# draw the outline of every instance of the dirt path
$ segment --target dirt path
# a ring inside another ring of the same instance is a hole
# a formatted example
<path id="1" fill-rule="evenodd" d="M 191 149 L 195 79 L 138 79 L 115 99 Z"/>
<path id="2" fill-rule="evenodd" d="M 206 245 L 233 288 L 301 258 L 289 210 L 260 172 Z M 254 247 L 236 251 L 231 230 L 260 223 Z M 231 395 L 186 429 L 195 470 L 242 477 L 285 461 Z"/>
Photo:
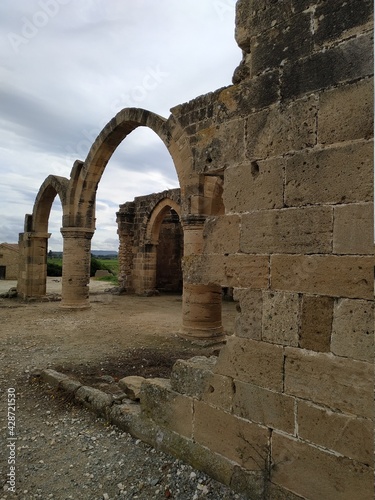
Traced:
<path id="1" fill-rule="evenodd" d="M 93 290 L 95 286 L 108 288 L 106 283 L 92 286 L 92 309 L 81 311 L 60 310 L 58 302 L 34 302 L 27 304 L 17 299 L 0 299 L 1 436 L 2 454 L 0 458 L 3 492 L 0 499 L 71 499 L 96 500 L 118 498 L 126 499 L 134 498 L 145 499 L 158 498 L 199 499 L 240 498 L 226 488 L 170 457 L 158 452 L 115 429 L 110 428 L 84 410 L 56 400 L 54 394 L 30 382 L 30 374 L 36 368 L 41 369 L 49 367 L 75 373 L 82 377 L 97 378 L 104 375 L 119 376 L 142 374 L 146 376 L 167 376 L 175 358 L 187 358 L 199 354 L 211 355 L 217 347 L 196 347 L 177 336 L 181 320 L 181 297 L 172 295 L 150 297 L 118 296 Z M 7 389 L 16 388 L 17 400 L 17 494 L 7 492 L 6 473 L 9 469 L 6 443 L 7 427 L 6 403 Z M 232 331 L 235 314 L 235 303 L 224 302 L 223 307 L 226 329 Z M 52 293 L 58 293 L 59 282 L 52 282 Z"/>

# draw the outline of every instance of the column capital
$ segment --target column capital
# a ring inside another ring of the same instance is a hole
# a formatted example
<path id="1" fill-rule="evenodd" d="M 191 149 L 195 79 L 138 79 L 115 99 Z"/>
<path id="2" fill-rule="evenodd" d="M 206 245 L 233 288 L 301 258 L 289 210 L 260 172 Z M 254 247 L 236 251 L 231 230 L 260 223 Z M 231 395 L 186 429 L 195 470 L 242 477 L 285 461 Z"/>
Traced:
<path id="1" fill-rule="evenodd" d="M 21 234 L 27 239 L 49 239 L 52 233 L 42 232 L 23 232 L 25 233 L 20 233 L 21 236 Z"/>
<path id="2" fill-rule="evenodd" d="M 196 214 L 187 214 L 189 215 L 182 216 L 181 219 L 181 223 L 184 229 L 195 229 L 202 228 L 207 218 L 207 216 L 206 215 Z"/>
<path id="3" fill-rule="evenodd" d="M 91 228 L 75 227 L 62 227 L 60 230 L 63 237 L 66 238 L 80 238 L 91 239 L 95 231 Z"/>

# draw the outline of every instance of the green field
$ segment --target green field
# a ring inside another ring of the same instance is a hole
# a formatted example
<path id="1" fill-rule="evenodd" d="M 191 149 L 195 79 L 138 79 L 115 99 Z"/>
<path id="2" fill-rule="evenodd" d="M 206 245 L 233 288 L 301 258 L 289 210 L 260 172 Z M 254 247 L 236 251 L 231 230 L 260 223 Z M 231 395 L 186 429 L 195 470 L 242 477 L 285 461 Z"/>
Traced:
<path id="1" fill-rule="evenodd" d="M 104 280 L 113 280 L 114 276 L 117 279 L 119 271 L 119 264 L 118 259 L 106 259 L 94 258 L 95 262 L 95 269 L 109 270 L 113 275 L 113 277 L 104 278 Z M 48 276 L 61 276 L 62 266 L 62 258 L 47 258 L 48 272 Z"/>

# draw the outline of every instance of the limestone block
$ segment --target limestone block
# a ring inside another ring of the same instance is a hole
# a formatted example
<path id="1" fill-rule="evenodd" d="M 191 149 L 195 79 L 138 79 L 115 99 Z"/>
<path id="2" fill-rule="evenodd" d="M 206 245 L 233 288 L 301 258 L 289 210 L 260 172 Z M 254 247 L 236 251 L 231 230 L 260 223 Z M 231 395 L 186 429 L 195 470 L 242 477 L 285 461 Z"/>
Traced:
<path id="1" fill-rule="evenodd" d="M 235 386 L 236 390 L 233 402 L 233 413 L 240 417 L 260 424 L 275 429 L 281 430 L 290 434 L 294 434 L 295 424 L 295 413 L 294 408 L 295 402 L 295 398 L 281 393 L 268 390 L 252 384 L 236 381 Z"/>
<path id="2" fill-rule="evenodd" d="M 348 256 L 298 255 L 276 255 L 271 255 L 271 289 L 287 290 L 338 297 L 372 299 L 373 295 L 373 258 L 369 257 Z"/>
<path id="3" fill-rule="evenodd" d="M 372 57 L 373 49 L 373 44 L 372 33 L 350 39 L 336 46 L 325 48 L 321 51 L 315 53 L 297 61 L 287 61 L 284 67 L 281 89 L 281 94 L 284 99 L 288 100 L 322 89 L 338 85 L 338 84 L 362 78 L 373 74 L 373 61 Z"/>
<path id="4" fill-rule="evenodd" d="M 239 0 L 236 4 L 236 17 L 235 38 L 237 43 L 242 50 L 249 50 L 250 46 L 250 38 L 249 34 L 248 25 L 250 14 L 250 3 L 245 0 Z"/>
<path id="5" fill-rule="evenodd" d="M 302 299 L 300 334 L 300 347 L 319 352 L 330 352 L 330 345 L 332 325 L 334 299 L 332 297 L 320 296 L 313 296 L 305 294 Z"/>
<path id="6" fill-rule="evenodd" d="M 294 12 L 299 12 L 305 9 L 292 9 L 290 2 L 282 2 L 264 1 L 261 3 L 256 0 L 248 0 L 249 10 L 248 16 L 249 32 L 251 36 L 255 36 L 271 29 L 272 28 L 281 24 L 291 17 Z M 299 3 L 304 0 L 299 0 Z"/>
<path id="7" fill-rule="evenodd" d="M 233 490 L 240 493 L 244 494 L 246 499 L 247 498 L 254 500 L 263 500 L 265 497 L 265 477 L 264 472 L 252 471 L 248 471 L 238 466 L 234 466 L 233 474 L 231 480 L 230 485 Z"/>
<path id="8" fill-rule="evenodd" d="M 374 305 L 373 301 L 352 300 L 346 299 L 339 299 L 334 309 L 334 315 L 332 333 L 331 349 L 334 354 L 341 356 L 348 357 L 373 363 L 374 359 Z"/>
<path id="9" fill-rule="evenodd" d="M 320 95 L 320 101 L 318 117 L 318 142 L 324 144 L 330 144 L 342 141 L 358 139 L 368 139 L 372 137 L 373 133 L 373 77 L 365 80 L 326 91 Z"/>
<path id="10" fill-rule="evenodd" d="M 215 408 L 201 401 L 195 401 L 194 406 L 194 440 L 200 444 L 209 448 L 213 451 L 224 456 L 249 470 L 264 470 L 267 462 L 268 448 L 268 429 L 244 420 L 223 411 Z"/>
<path id="11" fill-rule="evenodd" d="M 267 210 L 242 215 L 240 242 L 240 248 L 242 252 L 251 253 L 330 253 L 332 246 L 333 220 L 333 207 L 307 207 L 301 209 Z"/>
<path id="12" fill-rule="evenodd" d="M 351 204 L 334 207 L 334 221 L 333 244 L 333 252 L 339 254 L 373 254 L 374 250 L 373 231 L 374 224 L 373 203 L 367 203 L 363 204 Z"/>
<path id="13" fill-rule="evenodd" d="M 232 403 L 234 392 L 234 386 L 232 378 L 216 374 L 210 374 L 206 381 L 205 389 L 202 395 L 202 400 L 210 405 L 224 410 L 230 412 L 232 408 Z"/>
<path id="14" fill-rule="evenodd" d="M 227 258 L 225 266 L 225 274 L 227 278 L 226 282 L 227 286 L 234 287 L 259 289 L 268 287 L 269 273 L 269 260 L 268 256 L 260 255 L 250 255 L 252 256 L 237 254 L 239 255 L 231 255 Z"/>
<path id="15" fill-rule="evenodd" d="M 368 418 L 373 418 L 373 406 L 371 402 L 373 398 L 373 375 L 374 369 L 372 365 L 365 362 L 338 357 L 328 353 L 320 353 L 287 347 L 285 351 L 286 356 L 285 367 L 285 393 L 325 405 L 332 409 Z"/>
<path id="16" fill-rule="evenodd" d="M 69 380 L 69 377 L 66 375 L 51 369 L 46 369 L 41 372 L 41 379 L 52 387 L 54 388 L 58 388 L 63 381 Z"/>
<path id="17" fill-rule="evenodd" d="M 234 294 L 234 299 L 239 301 L 240 314 L 237 315 L 235 322 L 235 334 L 239 337 L 249 338 L 257 340 L 261 340 L 262 332 L 262 319 L 263 297 L 261 290 L 235 289 Z"/>
<path id="18" fill-rule="evenodd" d="M 194 137 L 192 150 L 194 158 L 195 170 L 199 172 L 216 170 L 220 170 L 244 160 L 244 146 L 245 120 L 242 118 L 224 122 L 220 125 L 216 126 L 212 125 L 199 131 Z"/>
<path id="19" fill-rule="evenodd" d="M 278 71 L 271 71 L 261 75 L 250 78 L 248 77 L 239 84 L 227 87 L 221 90 L 217 98 L 217 111 L 216 120 L 220 121 L 225 121 L 233 117 L 246 117 L 250 114 L 269 106 L 279 100 L 278 90 L 279 84 L 279 78 Z M 247 62 L 245 57 L 244 64 Z"/>
<path id="20" fill-rule="evenodd" d="M 235 167 L 226 169 L 224 175 L 225 177 L 223 199 L 227 211 L 239 213 L 253 210 L 283 208 L 284 171 L 285 161 L 281 158 L 276 160 L 269 160 L 248 162 Z"/>
<path id="21" fill-rule="evenodd" d="M 258 289 L 268 287 L 269 273 L 269 260 L 268 256 L 260 255 L 254 255 L 237 254 L 228 256 L 220 255 L 207 255 L 184 258 L 183 264 L 185 282 L 195 283 L 216 284 L 223 286 Z"/>
<path id="22" fill-rule="evenodd" d="M 139 404 L 124 403 L 120 404 L 114 404 L 110 409 L 108 415 L 110 422 L 114 424 L 121 429 L 126 432 L 130 432 L 131 426 L 135 419 L 139 419 L 141 409 Z"/>
<path id="23" fill-rule="evenodd" d="M 317 100 L 315 96 L 296 101 L 287 107 L 276 106 L 253 114 L 248 117 L 247 126 L 247 141 L 246 148 L 247 158 L 252 159 L 263 159 L 314 146 L 316 142 L 316 130 Z"/>
<path id="24" fill-rule="evenodd" d="M 298 206 L 311 204 L 334 203 L 350 203 L 372 201 L 373 195 L 372 183 L 368 180 L 373 176 L 372 157 L 373 143 L 359 142 L 349 145 L 339 146 L 308 153 L 298 153 L 288 159 L 286 165 L 285 203 L 289 206 Z"/>
<path id="25" fill-rule="evenodd" d="M 277 344 L 294 346 L 298 346 L 299 338 L 299 297 L 297 293 L 273 292 L 263 292 L 263 306 L 262 329 L 262 340 Z"/>
<path id="26" fill-rule="evenodd" d="M 113 402 L 113 398 L 112 396 L 92 387 L 85 386 L 81 386 L 75 393 L 75 399 L 82 404 L 87 407 L 96 410 L 99 414 L 103 415 L 107 414 Z"/>
<path id="27" fill-rule="evenodd" d="M 354 460 L 370 465 L 373 459 L 373 428 L 372 421 L 368 419 L 361 419 L 333 412 L 304 401 L 298 401 L 297 419 L 298 423 L 298 435 L 303 439 L 339 453 Z"/>
<path id="28" fill-rule="evenodd" d="M 292 16 L 275 18 L 271 21 L 271 25 L 267 31 L 263 31 L 257 36 L 252 36 L 251 41 L 251 75 L 259 74 L 271 69 L 277 68 L 283 65 L 286 59 L 291 60 L 303 57 L 310 53 L 313 47 L 313 38 L 310 31 L 311 17 L 310 12 L 303 12 Z M 288 7 L 284 6 L 284 10 L 281 6 L 279 10 L 289 11 Z M 285 1 L 281 3 L 285 6 Z"/>
<path id="29" fill-rule="evenodd" d="M 284 360 L 282 347 L 277 345 L 267 343 L 249 339 L 230 337 L 225 345 L 220 352 L 219 358 L 216 366 L 215 373 L 228 376 L 238 380 L 251 383 L 281 392 L 283 385 L 283 364 Z"/>
<path id="30" fill-rule="evenodd" d="M 124 392 L 128 398 L 134 401 L 139 400 L 140 398 L 141 385 L 146 379 L 140 376 L 128 376 L 119 380 L 118 383 L 119 386 Z"/>
<path id="31" fill-rule="evenodd" d="M 200 399 L 207 385 L 207 380 L 211 375 L 217 361 L 216 357 L 212 356 L 208 358 L 204 356 L 197 356 L 187 360 L 177 360 L 173 366 L 170 379 L 171 387 L 176 392 Z"/>
<path id="32" fill-rule="evenodd" d="M 204 243 L 203 249 L 204 253 L 223 254 L 237 253 L 239 251 L 240 241 L 240 218 L 236 215 L 224 215 L 222 216 L 208 218 L 205 224 L 203 233 Z"/>
<path id="33" fill-rule="evenodd" d="M 148 379 L 142 384 L 141 391 L 141 405 L 142 413 L 146 417 L 151 418 L 156 424 L 160 425 L 187 437 L 191 437 L 192 431 L 193 400 L 189 397 L 179 394 L 172 390 L 168 379 Z"/>
<path id="34" fill-rule="evenodd" d="M 272 459 L 274 466 L 272 470 L 271 481 L 304 498 L 352 500 L 354 499 L 369 500 L 373 499 L 373 469 L 344 457 L 340 457 L 289 437 L 274 432 L 272 438 Z"/>
<path id="35" fill-rule="evenodd" d="M 344 36 L 347 38 L 365 29 L 366 25 L 370 25 L 373 18 L 373 2 L 370 0 L 361 0 L 361 2 L 354 0 L 349 0 L 343 3 L 341 0 L 330 0 L 330 2 L 318 5 L 315 12 L 315 18 L 317 21 L 317 27 L 314 35 L 314 39 L 317 44 L 327 43 Z"/>

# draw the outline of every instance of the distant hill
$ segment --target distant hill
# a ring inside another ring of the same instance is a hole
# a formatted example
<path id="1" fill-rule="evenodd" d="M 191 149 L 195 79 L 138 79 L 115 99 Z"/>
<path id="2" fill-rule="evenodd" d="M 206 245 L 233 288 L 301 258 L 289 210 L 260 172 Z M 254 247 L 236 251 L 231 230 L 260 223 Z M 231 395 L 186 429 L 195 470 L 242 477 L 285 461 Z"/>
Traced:
<path id="1" fill-rule="evenodd" d="M 114 251 L 102 250 L 92 250 L 90 253 L 96 257 L 100 257 L 107 256 L 111 258 L 115 258 L 118 256 L 118 252 Z M 61 252 L 57 252 L 51 251 L 47 254 L 49 258 L 60 258 L 61 260 L 63 253 Z"/>
<path id="2" fill-rule="evenodd" d="M 112 256 L 114 257 L 118 255 L 118 252 L 114 251 L 100 250 L 91 250 L 91 252 L 94 256 L 99 257 L 105 255 Z"/>

